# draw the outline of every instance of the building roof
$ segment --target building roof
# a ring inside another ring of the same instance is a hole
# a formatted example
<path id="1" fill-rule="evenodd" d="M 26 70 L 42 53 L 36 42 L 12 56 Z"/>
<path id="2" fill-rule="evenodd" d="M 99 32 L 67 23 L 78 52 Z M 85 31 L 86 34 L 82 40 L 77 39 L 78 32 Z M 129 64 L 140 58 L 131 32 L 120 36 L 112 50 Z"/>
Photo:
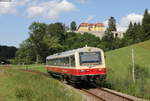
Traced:
<path id="1" fill-rule="evenodd" d="M 85 27 L 89 26 L 89 24 L 84 22 L 80 24 L 80 26 L 84 26 Z"/>
<path id="2" fill-rule="evenodd" d="M 97 23 L 91 24 L 84 22 L 82 23 L 78 26 L 83 27 L 89 27 L 93 26 L 100 27 L 104 27 L 104 24 L 102 23 Z"/>
<path id="3" fill-rule="evenodd" d="M 102 23 L 96 23 L 95 26 L 100 27 L 104 27 L 104 24 Z"/>

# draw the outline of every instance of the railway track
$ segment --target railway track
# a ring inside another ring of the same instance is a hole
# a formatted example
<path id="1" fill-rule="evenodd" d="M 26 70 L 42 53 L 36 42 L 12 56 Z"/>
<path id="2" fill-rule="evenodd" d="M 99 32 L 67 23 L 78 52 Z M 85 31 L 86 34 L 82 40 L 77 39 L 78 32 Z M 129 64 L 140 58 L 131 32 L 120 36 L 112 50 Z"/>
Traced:
<path id="1" fill-rule="evenodd" d="M 95 101 L 147 101 L 142 99 L 141 99 L 128 95 L 118 92 L 116 92 L 116 91 L 105 88 L 93 88 L 91 89 L 81 89 L 81 91 L 89 94 L 95 97 L 96 98 Z"/>
<path id="2" fill-rule="evenodd" d="M 81 92 L 90 94 L 86 96 L 92 96 L 95 97 L 91 99 L 94 99 L 94 101 L 107 101 L 105 99 L 92 92 L 90 92 L 90 91 L 86 89 L 82 89 Z"/>

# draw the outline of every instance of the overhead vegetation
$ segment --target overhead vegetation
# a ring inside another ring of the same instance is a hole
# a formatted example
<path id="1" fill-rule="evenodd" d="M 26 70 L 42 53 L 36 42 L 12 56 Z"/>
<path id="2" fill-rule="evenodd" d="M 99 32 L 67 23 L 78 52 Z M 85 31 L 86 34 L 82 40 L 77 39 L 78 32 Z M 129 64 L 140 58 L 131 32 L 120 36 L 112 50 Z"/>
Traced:
<path id="1" fill-rule="evenodd" d="M 81 33 L 77 33 L 73 32 L 77 29 L 76 26 L 76 22 L 72 21 L 70 25 L 71 32 L 67 32 L 67 28 L 64 24 L 57 22 L 58 23 L 47 24 L 39 22 L 33 22 L 29 27 L 29 38 L 27 39 L 20 45 L 20 49 L 17 51 L 15 61 L 14 59 L 13 63 L 20 64 L 42 63 L 46 62 L 45 61 L 46 56 L 67 50 L 83 47 L 86 45 L 89 46 L 101 48 L 105 51 L 113 50 L 119 48 L 150 39 L 150 29 L 149 31 L 150 25 L 150 14 L 149 14 L 147 9 L 146 8 L 144 15 L 144 17 L 142 23 L 134 23 L 134 24 L 131 22 L 128 29 L 126 33 L 124 33 L 124 38 L 122 38 L 114 37 L 112 31 L 116 31 L 116 21 L 114 17 L 110 17 L 108 24 L 109 25 L 105 32 L 105 36 L 101 39 L 89 33 L 79 34 Z"/>

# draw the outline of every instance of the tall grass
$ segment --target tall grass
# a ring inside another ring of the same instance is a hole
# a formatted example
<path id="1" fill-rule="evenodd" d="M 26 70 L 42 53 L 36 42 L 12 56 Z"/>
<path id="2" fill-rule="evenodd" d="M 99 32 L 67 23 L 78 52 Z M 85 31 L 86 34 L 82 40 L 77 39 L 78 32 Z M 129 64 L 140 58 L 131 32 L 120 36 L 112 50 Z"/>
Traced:
<path id="1" fill-rule="evenodd" d="M 136 96 L 141 98 L 150 99 L 150 40 L 139 44 L 137 44 L 127 47 L 111 51 L 106 53 L 107 75 L 107 83 L 111 88 L 131 95 Z M 132 67 L 131 69 L 132 62 L 131 51 L 133 47 L 135 51 L 135 65 L 136 63 L 135 70 L 135 74 L 136 82 L 134 83 L 132 79 Z"/>
<path id="2" fill-rule="evenodd" d="M 43 72 L 47 72 L 45 68 L 45 65 L 39 64 L 33 64 L 31 65 L 12 65 L 12 68 L 19 69 L 28 69 L 37 70 Z"/>
<path id="3" fill-rule="evenodd" d="M 4 69 L 0 68 L 0 101 L 82 101 L 84 100 L 82 96 L 77 92 L 69 87 L 67 87 L 63 84 L 58 81 L 51 78 L 47 78 L 41 75 L 24 72 L 19 72 L 16 70 L 8 69 Z"/>

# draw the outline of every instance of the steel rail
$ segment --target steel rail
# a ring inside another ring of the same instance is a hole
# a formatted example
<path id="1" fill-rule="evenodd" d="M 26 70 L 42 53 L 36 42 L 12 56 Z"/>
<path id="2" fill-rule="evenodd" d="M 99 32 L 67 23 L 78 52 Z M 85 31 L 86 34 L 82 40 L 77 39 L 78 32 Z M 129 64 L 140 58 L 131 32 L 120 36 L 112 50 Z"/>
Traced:
<path id="1" fill-rule="evenodd" d="M 105 88 L 98 88 L 98 89 L 108 93 L 110 93 L 116 96 L 118 96 L 129 101 L 135 101 L 135 100 L 126 96 L 124 96 L 120 94 L 116 93 L 116 91 L 114 92 L 109 90 Z"/>
<path id="2" fill-rule="evenodd" d="M 83 91 L 99 99 L 102 101 L 107 101 L 105 99 L 89 91 L 85 89 L 81 89 L 81 91 Z"/>

